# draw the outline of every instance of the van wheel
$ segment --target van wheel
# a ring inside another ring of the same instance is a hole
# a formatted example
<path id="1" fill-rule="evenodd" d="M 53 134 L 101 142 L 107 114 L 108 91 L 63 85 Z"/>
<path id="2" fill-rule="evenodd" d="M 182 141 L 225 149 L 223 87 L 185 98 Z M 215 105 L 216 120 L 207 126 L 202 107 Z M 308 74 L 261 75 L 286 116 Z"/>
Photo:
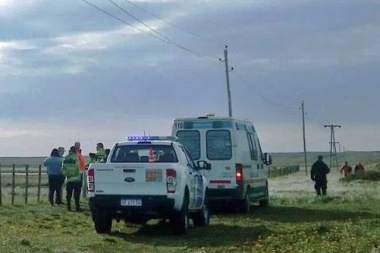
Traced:
<path id="1" fill-rule="evenodd" d="M 183 201 L 183 205 L 180 211 L 174 214 L 172 218 L 170 218 L 170 222 L 174 233 L 177 234 L 188 234 L 189 230 L 189 211 L 188 207 L 189 203 L 189 200 L 187 195 L 186 194 Z"/>
<path id="2" fill-rule="evenodd" d="M 112 224 L 112 219 L 111 215 L 108 214 L 107 211 L 100 209 L 95 209 L 92 214 L 96 232 L 100 234 L 106 233 L 110 233 L 111 232 Z"/>
<path id="3" fill-rule="evenodd" d="M 197 227 L 205 227 L 209 225 L 210 217 L 210 211 L 208 201 L 206 196 L 201 210 L 196 213 L 193 218 L 194 226 Z"/>
<path id="4" fill-rule="evenodd" d="M 269 206 L 269 195 L 268 184 L 266 184 L 265 195 L 265 199 L 259 201 L 259 206 L 261 207 L 265 207 Z"/>
<path id="5" fill-rule="evenodd" d="M 246 194 L 244 199 L 241 203 L 240 209 L 241 213 L 242 213 L 246 214 L 250 212 L 251 200 L 250 202 L 249 196 L 250 195 Z"/>

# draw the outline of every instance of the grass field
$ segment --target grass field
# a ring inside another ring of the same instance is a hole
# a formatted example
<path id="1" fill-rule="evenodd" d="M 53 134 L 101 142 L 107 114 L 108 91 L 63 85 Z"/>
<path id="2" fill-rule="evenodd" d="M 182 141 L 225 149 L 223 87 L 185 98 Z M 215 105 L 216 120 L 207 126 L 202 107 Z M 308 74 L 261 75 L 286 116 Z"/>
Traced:
<path id="1" fill-rule="evenodd" d="M 7 204 L 0 208 L 0 252 L 49 252 L 53 253 L 74 252 L 98 253 L 103 252 L 233 252 L 364 252 L 373 253 L 380 252 L 380 185 L 378 181 L 353 180 L 348 182 L 341 181 L 341 175 L 333 170 L 328 177 L 328 197 L 315 197 L 312 180 L 302 171 L 286 176 L 269 179 L 270 189 L 270 206 L 262 209 L 255 206 L 247 216 L 235 213 L 234 208 L 213 214 L 209 228 L 193 228 L 187 236 L 174 236 L 168 224 L 159 225 L 157 220 L 153 220 L 145 226 L 126 225 L 122 222 L 118 223 L 114 221 L 111 235 L 99 235 L 95 233 L 87 204 L 85 213 L 68 212 L 64 207 L 51 207 L 47 202 L 45 193 L 42 204 L 34 203 L 23 205 L 21 200 L 14 206 Z M 377 163 L 370 166 L 375 170 L 380 169 Z"/>

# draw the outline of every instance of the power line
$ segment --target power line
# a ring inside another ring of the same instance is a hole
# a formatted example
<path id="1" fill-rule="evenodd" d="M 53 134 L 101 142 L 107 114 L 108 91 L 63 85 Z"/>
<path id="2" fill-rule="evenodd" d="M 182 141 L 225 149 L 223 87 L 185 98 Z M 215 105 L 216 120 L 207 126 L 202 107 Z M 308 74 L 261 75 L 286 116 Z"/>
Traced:
<path id="1" fill-rule="evenodd" d="M 100 11 L 109 16 L 119 21 L 140 31 L 141 32 L 153 37 L 161 41 L 177 47 L 194 55 L 207 60 L 212 61 L 215 63 L 219 63 L 218 59 L 214 59 L 205 55 L 200 54 L 174 41 L 158 32 L 140 20 L 120 6 L 111 0 L 109 0 L 110 2 L 120 9 L 125 13 L 139 22 L 161 37 L 156 36 L 141 29 L 140 29 L 133 25 L 121 19 L 110 13 L 95 5 L 91 3 L 86 0 L 81 0 L 84 2 Z"/>
<path id="2" fill-rule="evenodd" d="M 147 13 L 156 18 L 160 20 L 173 27 L 182 32 L 184 32 L 203 40 L 213 43 L 219 46 L 223 46 L 223 44 L 221 43 L 206 37 L 195 33 L 189 30 L 183 28 L 162 18 L 161 17 L 146 9 L 133 2 L 128 0 L 123 0 L 126 2 L 127 2 L 132 5 Z"/>
<path id="3" fill-rule="evenodd" d="M 204 58 L 208 60 L 216 61 L 216 60 L 210 57 L 194 52 L 194 51 L 187 48 L 178 43 L 166 36 L 146 24 L 135 16 L 113 1 L 111 0 L 107 0 L 110 2 L 129 16 L 131 17 L 146 27 L 153 32 L 167 40 L 169 43 L 174 45 L 181 49 L 182 49 L 198 56 Z"/>
<path id="4" fill-rule="evenodd" d="M 164 41 L 161 38 L 156 36 L 152 34 L 146 33 L 144 30 L 140 29 L 125 21 L 106 11 L 95 5 L 91 3 L 86 0 L 81 0 L 96 9 L 113 18 L 129 26 L 130 26 L 139 31 L 155 38 L 159 40 Z"/>
<path id="5" fill-rule="evenodd" d="M 275 102 L 269 99 L 265 96 L 263 94 L 260 90 L 256 89 L 253 85 L 249 86 L 254 90 L 255 94 L 256 95 L 264 101 L 266 102 L 274 108 L 279 109 L 280 109 L 290 115 L 296 115 L 297 113 L 293 109 L 289 107 L 285 107 L 285 106 Z M 235 76 L 243 83 L 249 84 L 248 83 L 246 80 L 245 81 L 243 75 L 239 73 L 237 68 L 234 68 L 234 73 L 237 74 L 233 76 Z"/>

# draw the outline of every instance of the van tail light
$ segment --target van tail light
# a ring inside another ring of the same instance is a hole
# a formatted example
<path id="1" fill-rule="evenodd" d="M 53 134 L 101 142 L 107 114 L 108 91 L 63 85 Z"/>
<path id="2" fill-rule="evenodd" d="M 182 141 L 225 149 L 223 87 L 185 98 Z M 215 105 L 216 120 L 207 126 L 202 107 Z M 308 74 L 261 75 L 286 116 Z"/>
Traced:
<path id="1" fill-rule="evenodd" d="M 167 193 L 175 193 L 176 189 L 176 171 L 173 169 L 168 168 L 167 170 L 166 168 L 166 173 L 167 189 Z"/>
<path id="2" fill-rule="evenodd" d="M 94 169 L 90 167 L 87 171 L 87 188 L 88 192 L 94 192 L 95 188 L 94 181 Z"/>
<path id="3" fill-rule="evenodd" d="M 240 164 L 236 164 L 236 174 L 235 172 L 236 177 L 236 181 L 237 183 L 241 183 L 243 180 L 243 168 L 242 164 L 238 163 Z"/>

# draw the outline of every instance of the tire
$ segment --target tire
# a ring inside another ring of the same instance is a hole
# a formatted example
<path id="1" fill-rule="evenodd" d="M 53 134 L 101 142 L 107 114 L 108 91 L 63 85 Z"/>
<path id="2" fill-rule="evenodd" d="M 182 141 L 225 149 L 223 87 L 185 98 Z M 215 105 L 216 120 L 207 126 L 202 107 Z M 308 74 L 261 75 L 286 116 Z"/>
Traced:
<path id="1" fill-rule="evenodd" d="M 201 209 L 195 214 L 193 218 L 194 226 L 197 227 L 205 227 L 209 225 L 210 217 L 210 210 L 208 202 L 207 197 L 205 197 L 204 203 Z"/>
<path id="2" fill-rule="evenodd" d="M 265 195 L 265 199 L 259 201 L 259 206 L 261 207 L 265 207 L 269 206 L 269 195 L 268 184 L 266 184 Z"/>
<path id="3" fill-rule="evenodd" d="M 250 202 L 249 196 L 250 195 L 246 194 L 244 200 L 243 199 L 240 205 L 240 209 L 241 213 L 248 214 L 250 212 L 251 200 Z"/>
<path id="4" fill-rule="evenodd" d="M 189 210 L 188 208 L 189 204 L 189 200 L 187 195 L 185 195 L 182 207 L 180 211 L 175 213 L 174 214 L 170 221 L 172 228 L 173 232 L 178 235 L 184 234 L 188 234 L 189 232 Z"/>
<path id="5" fill-rule="evenodd" d="M 109 233 L 111 232 L 112 224 L 112 218 L 107 212 L 107 211 L 100 209 L 95 209 L 92 215 L 96 232 L 100 234 Z"/>

